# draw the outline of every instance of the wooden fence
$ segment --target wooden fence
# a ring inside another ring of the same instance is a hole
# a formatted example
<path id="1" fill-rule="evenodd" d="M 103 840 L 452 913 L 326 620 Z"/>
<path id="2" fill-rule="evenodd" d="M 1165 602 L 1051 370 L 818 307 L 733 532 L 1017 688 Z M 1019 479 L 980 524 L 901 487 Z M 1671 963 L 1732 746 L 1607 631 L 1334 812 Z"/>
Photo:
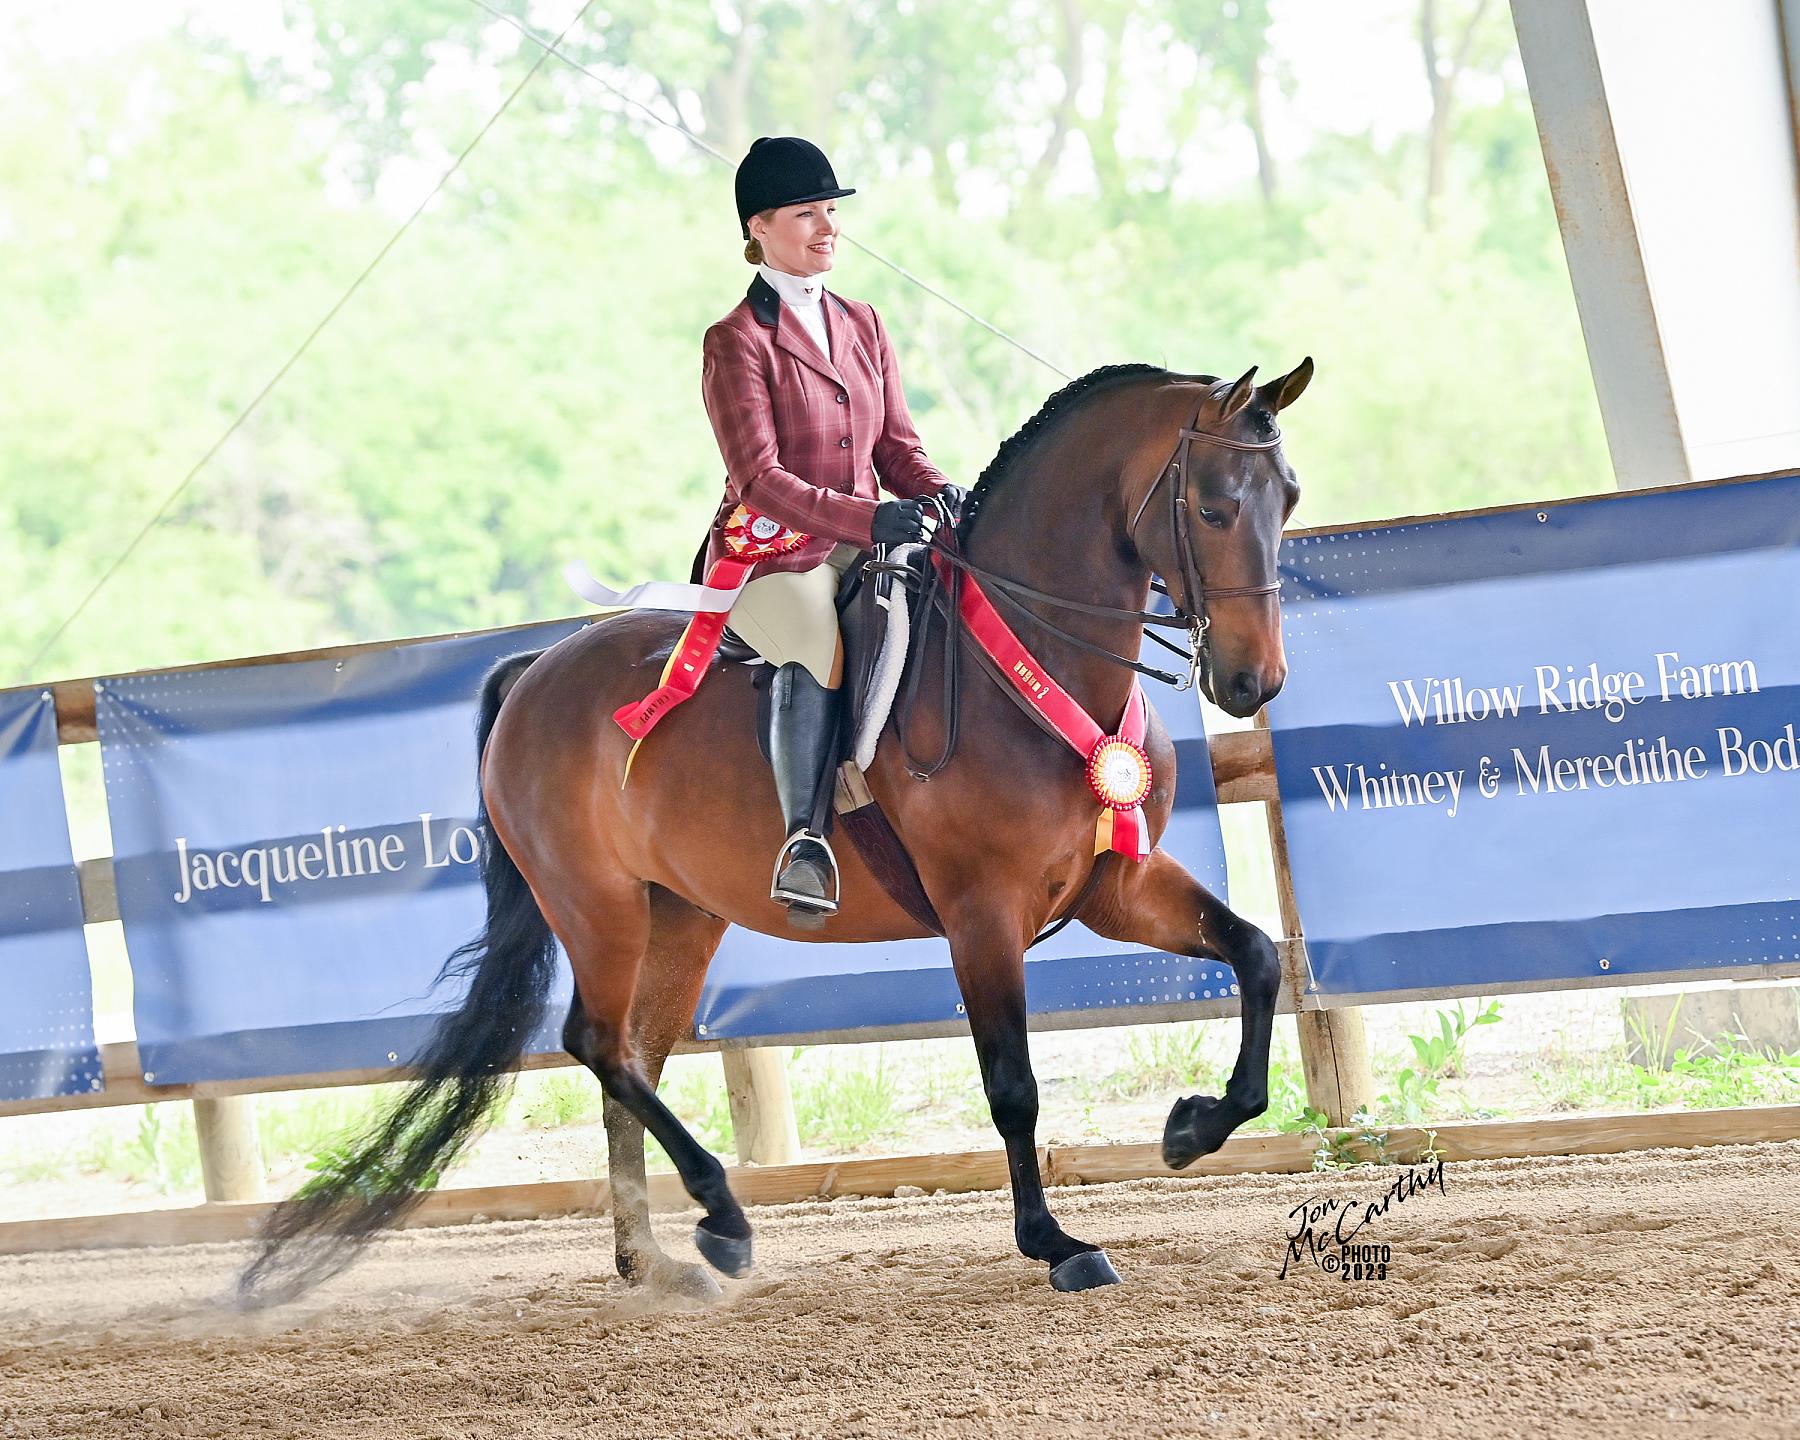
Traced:
<path id="1" fill-rule="evenodd" d="M 1361 1006 L 1370 1003 L 1643 983 L 1645 977 L 1600 975 L 1578 982 L 1466 985 L 1360 996 L 1323 998 L 1309 987 L 1303 928 L 1294 895 L 1269 736 L 1261 715 L 1256 728 L 1210 736 L 1209 751 L 1220 805 L 1262 805 L 1270 838 L 1282 929 L 1283 976 L 1278 1011 L 1296 1015 L 1308 1103 L 1339 1127 L 1375 1098 Z M 263 1093 L 403 1080 L 402 1068 L 332 1072 L 183 1085 L 159 1085 L 142 1071 L 135 1042 L 103 1045 L 104 1090 L 49 1099 L 0 1103 L 0 1117 L 179 1100 L 193 1103 L 208 1202 L 255 1202 L 262 1196 L 262 1167 L 251 1097 Z M 721 1051 L 741 1162 L 791 1168 L 799 1153 L 780 1051 L 695 1037 L 676 1048 L 682 1051 Z M 1032 1016 L 1034 1031 L 1217 1017 L 1230 1011 L 1236 1002 L 1213 1000 Z M 90 679 L 53 683 L 60 744 L 96 743 L 95 681 Z M 794 1044 L 861 1043 L 967 1034 L 965 1021 L 784 1036 L 780 1048 Z M 119 919 L 112 858 L 99 856 L 78 863 L 85 920 L 91 924 Z M 457 636 L 433 636 L 417 640 L 332 647 L 147 672 L 153 674 L 328 659 Z M 1737 1138 L 1783 1138 L 1800 1132 L 1800 1106 L 1729 1128 Z M 1800 962 L 1735 968 L 1731 980 L 1767 980 L 1800 975 Z M 1721 979 L 1716 968 L 1658 974 L 1657 981 Z M 564 1054 L 527 1057 L 521 1070 L 574 1064 Z M 69 1232 L 89 1242 L 106 1224 L 91 1218 Z M 1604 1132 L 1616 1140 L 1625 1122 L 1620 1116 Z M 1654 1143 L 1660 1128 L 1650 1126 L 1639 1143 Z M 120 1230 L 121 1235 L 143 1230 L 139 1222 Z"/>

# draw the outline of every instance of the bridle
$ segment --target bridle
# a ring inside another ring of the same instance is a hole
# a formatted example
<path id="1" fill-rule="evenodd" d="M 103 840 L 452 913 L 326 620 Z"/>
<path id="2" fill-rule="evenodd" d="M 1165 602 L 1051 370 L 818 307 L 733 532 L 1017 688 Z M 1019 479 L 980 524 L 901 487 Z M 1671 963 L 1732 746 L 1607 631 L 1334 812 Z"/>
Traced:
<path id="1" fill-rule="evenodd" d="M 1282 442 L 1279 430 L 1272 439 L 1254 442 L 1235 440 L 1185 425 L 1180 431 L 1175 452 L 1145 494 L 1125 532 L 1136 547 L 1136 528 L 1150 501 L 1165 480 L 1169 482 L 1171 531 L 1179 562 L 1184 603 L 1176 607 L 1176 615 L 1188 623 L 1193 651 L 1193 664 L 1186 684 L 1176 686 L 1183 690 L 1192 684 L 1204 635 L 1210 623 L 1205 607 L 1206 600 L 1269 595 L 1279 591 L 1279 580 L 1256 586 L 1206 587 L 1197 572 L 1191 540 L 1191 513 L 1187 495 L 1189 450 L 1193 442 L 1200 441 L 1235 450 L 1250 452 L 1271 450 Z"/>
<path id="2" fill-rule="evenodd" d="M 959 716 L 960 588 L 964 573 L 977 577 L 990 595 L 1004 601 L 1013 612 L 1077 648 L 1185 691 L 1195 685 L 1210 621 L 1205 607 L 1208 600 L 1272 595 L 1279 590 L 1279 581 L 1258 585 L 1206 587 L 1194 558 L 1188 489 L 1189 451 L 1197 441 L 1242 451 L 1267 451 L 1281 444 L 1281 435 L 1256 443 L 1231 439 L 1190 426 L 1180 429 L 1175 449 L 1139 504 L 1125 533 L 1136 544 L 1135 530 L 1155 493 L 1168 481 L 1170 527 L 1179 562 L 1181 603 L 1166 585 L 1152 579 L 1152 589 L 1170 599 L 1173 615 L 1090 604 L 1041 591 L 980 567 L 957 553 L 953 517 L 947 505 L 935 496 L 925 501 L 938 520 L 922 574 L 906 563 L 879 558 L 864 567 L 867 575 L 896 575 L 905 583 L 917 586 L 921 619 L 911 632 L 906 693 L 893 715 L 908 771 L 917 779 L 927 780 L 947 765 L 956 748 Z M 1187 649 L 1146 627 L 1143 635 L 1186 661 L 1186 676 L 1166 672 L 1087 640 L 1026 607 L 1029 600 L 1079 614 L 1189 632 Z M 933 612 L 942 607 L 949 630 L 944 649 L 945 737 L 941 754 L 930 766 L 920 767 L 904 734 L 922 672 L 923 654 Z"/>

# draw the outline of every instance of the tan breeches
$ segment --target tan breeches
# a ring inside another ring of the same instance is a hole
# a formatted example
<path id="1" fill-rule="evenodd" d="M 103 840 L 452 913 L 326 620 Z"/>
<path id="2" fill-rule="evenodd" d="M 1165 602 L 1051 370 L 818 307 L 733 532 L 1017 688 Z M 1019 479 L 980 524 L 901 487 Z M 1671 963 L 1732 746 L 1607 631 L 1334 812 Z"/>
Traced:
<path id="1" fill-rule="evenodd" d="M 840 543 L 824 562 L 805 572 L 779 572 L 758 577 L 747 585 L 729 613 L 729 627 L 772 665 L 801 662 L 824 688 L 836 689 L 841 683 L 842 651 L 835 600 L 839 580 L 859 553 L 856 546 Z"/>

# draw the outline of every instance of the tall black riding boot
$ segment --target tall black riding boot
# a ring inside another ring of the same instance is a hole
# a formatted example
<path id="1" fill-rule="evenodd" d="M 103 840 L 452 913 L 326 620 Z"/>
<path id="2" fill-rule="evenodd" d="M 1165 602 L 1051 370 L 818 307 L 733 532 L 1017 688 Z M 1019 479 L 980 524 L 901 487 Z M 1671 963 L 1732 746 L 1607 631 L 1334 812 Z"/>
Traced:
<path id="1" fill-rule="evenodd" d="M 822 687 L 803 664 L 792 662 L 782 665 L 773 676 L 769 717 L 769 747 L 777 791 L 788 838 L 779 853 L 770 897 L 788 905 L 790 924 L 800 928 L 816 928 L 837 909 L 838 875 L 835 858 L 824 836 L 811 828 L 821 788 L 831 783 L 836 739 L 839 692 Z"/>

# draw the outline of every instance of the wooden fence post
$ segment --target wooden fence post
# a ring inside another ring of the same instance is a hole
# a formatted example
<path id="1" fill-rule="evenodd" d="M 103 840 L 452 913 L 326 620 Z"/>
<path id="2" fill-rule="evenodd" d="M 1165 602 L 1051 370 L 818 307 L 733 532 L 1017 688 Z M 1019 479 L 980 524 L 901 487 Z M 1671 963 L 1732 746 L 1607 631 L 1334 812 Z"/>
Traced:
<path id="1" fill-rule="evenodd" d="M 721 1055 L 734 1131 L 736 1151 L 740 1164 L 779 1165 L 796 1163 L 800 1154 L 797 1126 L 783 1053 L 778 1048 L 723 1048 Z"/>
<path id="2" fill-rule="evenodd" d="M 1344 1007 L 1326 1010 L 1297 1009 L 1295 1017 L 1309 1106 L 1325 1113 L 1331 1125 L 1344 1126 L 1358 1109 L 1373 1105 L 1374 1088 L 1361 1007 Z M 1284 980 L 1298 1004 L 1306 994 L 1308 973 L 1303 930 L 1293 886 L 1284 821 L 1278 795 L 1271 795 L 1265 802 L 1284 941 L 1282 948 Z M 1258 729 L 1268 730 L 1267 712 L 1259 711 L 1255 722 Z"/>
<path id="3" fill-rule="evenodd" d="M 213 1098 L 195 1098 L 193 1104 L 205 1195 L 208 1202 L 236 1202 L 259 1201 L 264 1198 L 264 1166 L 256 1120 L 256 1097 L 244 1095 Z"/>

